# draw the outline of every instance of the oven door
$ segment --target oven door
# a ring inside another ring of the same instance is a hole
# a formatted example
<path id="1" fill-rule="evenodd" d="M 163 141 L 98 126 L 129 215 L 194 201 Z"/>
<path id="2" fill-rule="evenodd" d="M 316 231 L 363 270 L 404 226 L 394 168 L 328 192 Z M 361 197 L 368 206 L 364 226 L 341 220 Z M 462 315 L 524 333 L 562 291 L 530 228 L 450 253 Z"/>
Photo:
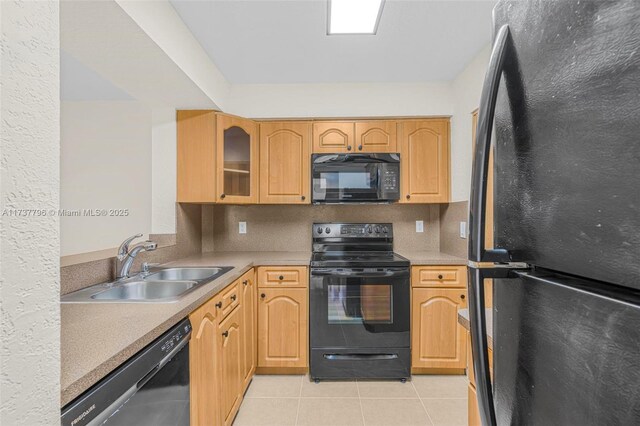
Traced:
<path id="1" fill-rule="evenodd" d="M 397 348 L 410 346 L 410 292 L 409 269 L 405 268 L 339 269 L 313 268 L 311 272 L 310 308 L 310 319 L 312 326 L 310 341 L 312 348 Z"/>

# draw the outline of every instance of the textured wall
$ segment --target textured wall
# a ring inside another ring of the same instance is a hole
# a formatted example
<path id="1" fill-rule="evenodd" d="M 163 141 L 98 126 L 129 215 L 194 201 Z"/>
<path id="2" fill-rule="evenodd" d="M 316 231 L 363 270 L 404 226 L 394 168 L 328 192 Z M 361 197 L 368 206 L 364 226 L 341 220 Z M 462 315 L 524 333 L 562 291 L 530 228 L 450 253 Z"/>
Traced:
<path id="1" fill-rule="evenodd" d="M 460 238 L 459 231 L 459 222 L 468 222 L 468 201 L 463 201 L 448 204 L 444 204 L 440 206 L 440 251 L 449 254 L 465 258 L 467 257 L 468 245 L 468 239 L 464 238 Z"/>
<path id="2" fill-rule="evenodd" d="M 392 222 L 394 226 L 394 246 L 396 250 L 439 250 L 439 205 L 397 205 L 384 205 L 285 206 L 271 205 L 237 206 L 203 206 L 203 251 L 240 251 L 247 250 L 300 251 L 311 251 L 311 225 L 316 222 Z M 424 220 L 425 233 L 415 233 L 415 220 Z M 247 234 L 238 234 L 238 221 L 247 221 Z"/>
<path id="3" fill-rule="evenodd" d="M 0 215 L 0 270 L 2 331 L 0 341 L 0 423 L 4 425 L 20 425 L 59 424 L 60 378 L 59 340 L 60 330 L 59 295 L 59 221 L 55 214 L 48 213 L 59 208 L 59 3 L 52 1 L 6 1 L 0 2 L 2 42 L 0 65 L 1 70 L 0 103 L 1 110 L 0 135 L 1 174 L 0 179 L 0 209 L 4 214 L 12 209 L 44 209 L 44 215 Z"/>

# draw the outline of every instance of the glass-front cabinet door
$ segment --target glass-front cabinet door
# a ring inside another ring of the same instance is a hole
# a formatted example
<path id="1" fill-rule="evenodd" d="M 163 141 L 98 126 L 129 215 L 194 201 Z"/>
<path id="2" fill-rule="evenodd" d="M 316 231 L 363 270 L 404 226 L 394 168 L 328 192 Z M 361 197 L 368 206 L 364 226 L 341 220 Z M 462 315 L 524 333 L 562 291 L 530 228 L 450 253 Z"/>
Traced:
<path id="1" fill-rule="evenodd" d="M 216 133 L 217 153 L 217 202 L 234 204 L 251 203 L 256 203 L 258 195 L 258 127 L 254 121 L 225 114 L 217 114 L 217 128 Z"/>

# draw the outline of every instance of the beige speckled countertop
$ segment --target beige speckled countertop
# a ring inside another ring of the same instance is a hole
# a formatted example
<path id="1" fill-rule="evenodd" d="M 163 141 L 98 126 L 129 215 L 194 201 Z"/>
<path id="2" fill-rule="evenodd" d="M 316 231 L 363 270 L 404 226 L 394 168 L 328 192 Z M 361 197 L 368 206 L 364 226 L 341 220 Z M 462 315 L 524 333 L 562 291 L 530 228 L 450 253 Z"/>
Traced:
<path id="1" fill-rule="evenodd" d="M 467 259 L 451 255 L 436 251 L 404 251 L 400 250 L 396 252 L 410 261 L 412 265 L 467 265 Z"/>
<path id="2" fill-rule="evenodd" d="M 263 265 L 309 265 L 311 252 L 234 252 L 218 253 L 204 253 L 204 254 L 171 262 L 162 266 L 233 266 L 234 269 L 174 303 L 101 303 L 61 304 L 61 406 L 65 405 L 79 395 L 198 307 L 234 281 L 252 267 Z"/>
<path id="3" fill-rule="evenodd" d="M 170 303 L 80 303 L 61 305 L 61 405 L 63 406 L 75 398 L 198 307 L 234 281 L 252 267 L 264 265 L 310 265 L 311 252 L 210 252 L 168 263 L 162 266 L 234 266 L 232 270 L 219 278 L 203 286 L 176 302 Z M 408 252 L 398 252 L 414 265 L 465 265 L 465 259 L 434 251 L 424 251 Z"/>
<path id="4" fill-rule="evenodd" d="M 485 310 L 486 321 L 487 323 L 487 335 L 488 345 L 490 349 L 493 349 L 493 311 L 490 307 Z M 470 330 L 469 311 L 468 309 L 460 309 L 458 312 L 458 321 L 465 329 Z"/>

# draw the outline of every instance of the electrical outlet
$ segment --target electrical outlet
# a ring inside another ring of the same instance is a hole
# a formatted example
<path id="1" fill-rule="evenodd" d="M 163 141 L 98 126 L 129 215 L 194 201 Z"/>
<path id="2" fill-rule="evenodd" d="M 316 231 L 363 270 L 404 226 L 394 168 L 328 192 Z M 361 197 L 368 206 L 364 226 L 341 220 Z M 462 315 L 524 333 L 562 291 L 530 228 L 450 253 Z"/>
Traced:
<path id="1" fill-rule="evenodd" d="M 459 232 L 460 238 L 466 239 L 467 237 L 467 223 L 463 221 L 459 223 Z"/>
<path id="2" fill-rule="evenodd" d="M 418 220 L 417 222 L 416 220 L 416 232 L 419 233 L 423 233 L 424 231 L 424 223 L 422 220 Z"/>
<path id="3" fill-rule="evenodd" d="M 243 221 L 239 222 L 239 233 L 242 234 L 246 234 L 247 232 L 247 223 Z"/>

